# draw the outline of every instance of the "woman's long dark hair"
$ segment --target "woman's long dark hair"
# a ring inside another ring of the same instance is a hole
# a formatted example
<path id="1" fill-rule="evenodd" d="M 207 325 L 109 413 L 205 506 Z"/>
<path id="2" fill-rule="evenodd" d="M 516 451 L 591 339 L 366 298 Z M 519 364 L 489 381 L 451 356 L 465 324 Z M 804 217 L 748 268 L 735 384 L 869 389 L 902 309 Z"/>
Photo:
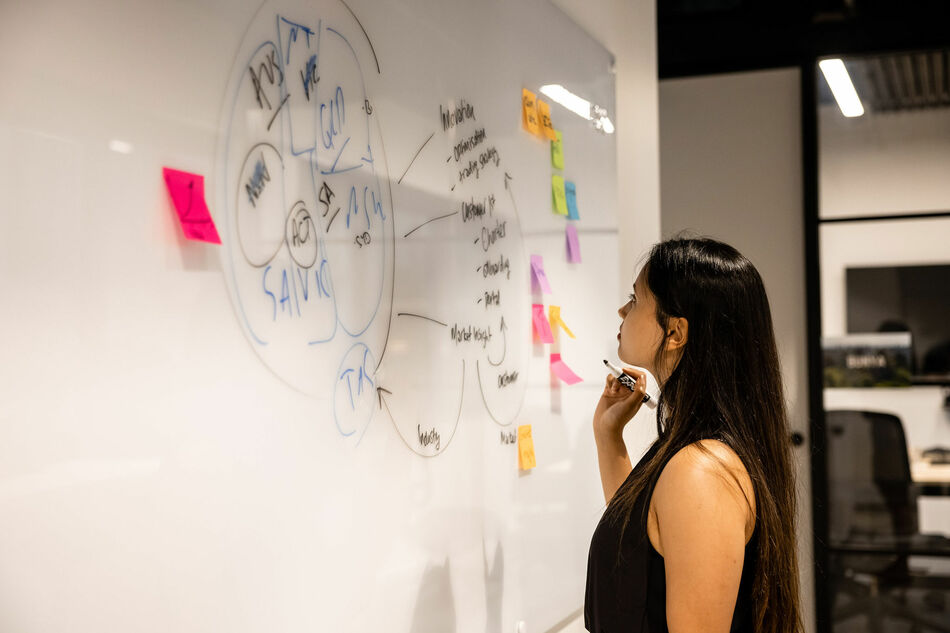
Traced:
<path id="1" fill-rule="evenodd" d="M 657 453 L 610 501 L 607 512 L 626 529 L 638 496 L 659 477 L 660 467 L 679 450 L 701 439 L 719 438 L 733 449 L 745 465 L 755 493 L 758 536 L 758 558 L 752 588 L 755 630 L 764 633 L 797 633 L 802 630 L 795 535 L 796 497 L 786 406 L 769 304 L 762 280 L 754 266 L 734 248 L 713 239 L 673 239 L 655 244 L 645 265 L 645 280 L 656 301 L 657 320 L 665 335 L 670 317 L 684 317 L 688 324 L 688 338 L 681 357 L 672 372 L 654 363 L 663 387 L 657 410 Z M 665 337 L 657 353 L 656 363 L 661 362 Z M 697 447 L 712 456 L 700 443 Z"/>

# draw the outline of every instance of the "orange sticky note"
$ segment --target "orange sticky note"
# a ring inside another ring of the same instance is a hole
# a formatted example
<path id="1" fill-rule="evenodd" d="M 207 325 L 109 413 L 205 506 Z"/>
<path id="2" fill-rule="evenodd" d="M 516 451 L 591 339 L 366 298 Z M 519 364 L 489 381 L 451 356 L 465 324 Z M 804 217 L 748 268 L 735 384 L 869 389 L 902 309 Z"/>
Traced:
<path id="1" fill-rule="evenodd" d="M 523 119 L 523 125 L 526 130 L 531 133 L 537 135 L 540 131 L 537 110 L 536 95 L 527 89 L 523 89 L 522 107 Z"/>
<path id="2" fill-rule="evenodd" d="M 189 239 L 222 244 L 204 197 L 204 178 L 200 175 L 163 167 L 163 174 L 167 188 L 174 204 L 179 220 L 185 235 Z"/>
<path id="3" fill-rule="evenodd" d="M 557 140 L 557 136 L 553 127 L 550 114 L 550 108 L 549 104 L 539 99 L 537 102 L 537 106 L 540 128 L 540 132 L 542 136 L 550 140 Z"/>
<path id="4" fill-rule="evenodd" d="M 536 467 L 536 461 L 530 425 L 522 425 L 518 427 L 518 446 L 519 468 L 523 470 L 528 470 Z"/>
<path id="5" fill-rule="evenodd" d="M 563 329 L 572 339 L 576 338 L 575 336 L 561 317 L 561 310 L 559 306 L 551 305 L 549 307 L 549 324 L 552 330 L 556 332 L 559 327 Z"/>

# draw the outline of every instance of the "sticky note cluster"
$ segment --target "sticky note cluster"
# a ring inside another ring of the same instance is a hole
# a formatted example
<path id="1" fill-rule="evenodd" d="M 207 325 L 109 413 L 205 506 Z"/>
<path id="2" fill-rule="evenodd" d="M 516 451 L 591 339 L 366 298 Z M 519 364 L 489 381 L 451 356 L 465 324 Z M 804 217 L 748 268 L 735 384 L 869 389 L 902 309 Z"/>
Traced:
<path id="1" fill-rule="evenodd" d="M 530 425 L 522 425 L 518 427 L 518 452 L 519 468 L 523 470 L 529 470 L 536 467 L 536 461 L 532 434 Z"/>
<path id="2" fill-rule="evenodd" d="M 564 170 L 563 135 L 561 131 L 554 129 L 549 104 L 537 98 L 536 93 L 524 88 L 522 94 L 522 122 L 524 129 L 530 133 L 550 140 L 551 159 L 552 167 L 557 170 Z M 572 181 L 566 181 L 562 175 L 555 173 L 552 177 L 552 211 L 571 220 L 579 220 L 576 186 Z M 576 229 L 566 234 L 568 248 L 567 253 L 569 262 L 578 264 L 581 260 L 579 242 Z"/>

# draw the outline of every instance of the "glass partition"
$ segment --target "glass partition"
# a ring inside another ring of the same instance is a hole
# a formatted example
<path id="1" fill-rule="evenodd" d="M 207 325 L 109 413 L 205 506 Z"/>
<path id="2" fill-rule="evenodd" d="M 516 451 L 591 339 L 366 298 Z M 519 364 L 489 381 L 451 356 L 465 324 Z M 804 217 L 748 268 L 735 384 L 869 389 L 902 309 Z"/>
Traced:
<path id="1" fill-rule="evenodd" d="M 950 68 L 946 49 L 822 59 L 817 66 L 818 182 L 818 228 L 826 482 L 815 482 L 827 508 L 828 586 L 833 631 L 950 631 L 950 308 Z"/>

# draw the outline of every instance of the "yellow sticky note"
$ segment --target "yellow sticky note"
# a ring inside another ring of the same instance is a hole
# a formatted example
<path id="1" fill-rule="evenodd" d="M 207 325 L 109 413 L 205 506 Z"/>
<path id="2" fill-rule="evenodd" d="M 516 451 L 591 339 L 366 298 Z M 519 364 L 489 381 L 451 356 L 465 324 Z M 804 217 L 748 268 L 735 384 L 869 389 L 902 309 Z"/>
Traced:
<path id="1" fill-rule="evenodd" d="M 567 216 L 568 212 L 564 179 L 558 175 L 552 175 L 552 198 L 553 208 L 555 212 L 561 215 Z"/>
<path id="2" fill-rule="evenodd" d="M 519 468 L 523 470 L 528 470 L 536 467 L 536 461 L 530 425 L 522 425 L 518 427 L 518 444 Z"/>
<path id="3" fill-rule="evenodd" d="M 549 308 L 549 324 L 553 332 L 556 331 L 558 327 L 562 328 L 572 339 L 576 338 L 575 336 L 561 317 L 560 306 L 550 305 Z"/>
<path id="4" fill-rule="evenodd" d="M 523 89 L 522 105 L 523 123 L 524 128 L 529 132 L 536 135 L 540 133 L 539 124 L 537 112 L 536 95 L 527 89 Z"/>
<path id="5" fill-rule="evenodd" d="M 539 99 L 537 102 L 537 107 L 539 119 L 541 135 L 551 140 L 556 140 L 556 135 L 552 125 L 550 113 L 550 108 L 549 104 Z"/>
<path id="6" fill-rule="evenodd" d="M 554 130 L 555 138 L 551 142 L 551 156 L 552 166 L 557 169 L 563 169 L 564 167 L 563 157 L 562 134 L 560 131 Z"/>

